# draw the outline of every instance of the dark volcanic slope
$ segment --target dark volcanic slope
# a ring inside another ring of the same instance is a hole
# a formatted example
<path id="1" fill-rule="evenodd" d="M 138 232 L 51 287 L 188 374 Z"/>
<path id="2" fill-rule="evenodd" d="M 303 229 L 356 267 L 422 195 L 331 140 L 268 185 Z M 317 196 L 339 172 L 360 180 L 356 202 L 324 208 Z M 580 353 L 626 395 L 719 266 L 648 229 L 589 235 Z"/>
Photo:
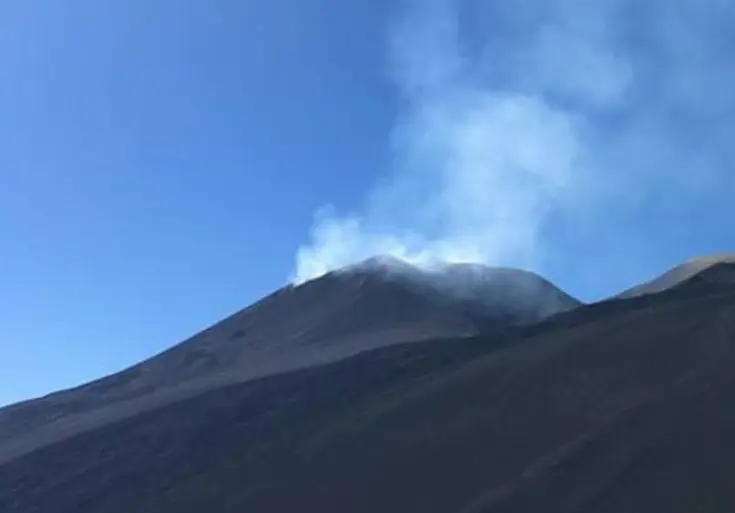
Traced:
<path id="1" fill-rule="evenodd" d="M 220 512 L 471 512 L 729 512 L 735 510 L 735 445 L 730 442 L 735 429 L 735 294 L 727 268 L 717 268 L 715 274 L 625 308 L 625 301 L 589 307 L 529 331 L 518 340 L 486 340 L 481 337 L 395 346 L 364 353 L 344 361 L 215 390 L 46 447 L 0 467 L 0 511 L 11 513 Z"/>
<path id="2" fill-rule="evenodd" d="M 578 302 L 538 276 L 524 271 L 473 266 L 450 266 L 440 271 L 428 273 L 398 261 L 379 259 L 365 262 L 349 270 L 333 273 L 297 287 L 287 287 L 152 359 L 113 375 L 86 385 L 0 410 L 0 463 L 41 446 L 124 417 L 215 388 L 256 378 L 342 359 L 377 347 L 444 337 L 464 337 L 491 326 L 495 329 L 536 321 L 551 314 L 578 306 Z"/>
<path id="3" fill-rule="evenodd" d="M 722 254 L 696 258 L 675 267 L 658 277 L 650 281 L 631 288 L 621 293 L 616 297 L 621 299 L 641 296 L 661 292 L 676 287 L 680 284 L 685 282 L 711 268 L 722 265 L 726 266 L 731 264 L 735 264 L 735 254 Z"/>
<path id="4" fill-rule="evenodd" d="M 0 462 L 16 453 L 16 449 L 52 441 L 89 426 L 93 426 L 205 390 L 266 375 L 346 357 L 364 350 L 400 342 L 417 341 L 439 336 L 459 336 L 477 332 L 476 319 L 401 284 L 373 276 L 355 274 L 329 276 L 295 288 L 287 287 L 150 360 L 89 384 L 0 410 Z"/>
<path id="5" fill-rule="evenodd" d="M 425 293 L 448 300 L 455 308 L 459 307 L 469 312 L 506 324 L 519 325 L 534 323 L 555 314 L 579 307 L 582 303 L 537 274 L 514 268 L 492 267 L 480 264 L 453 264 L 440 266 L 432 270 L 423 270 L 385 257 L 369 260 L 356 266 L 357 270 L 369 269 L 380 274 L 387 279 L 403 283 L 415 290 L 421 290 Z"/>

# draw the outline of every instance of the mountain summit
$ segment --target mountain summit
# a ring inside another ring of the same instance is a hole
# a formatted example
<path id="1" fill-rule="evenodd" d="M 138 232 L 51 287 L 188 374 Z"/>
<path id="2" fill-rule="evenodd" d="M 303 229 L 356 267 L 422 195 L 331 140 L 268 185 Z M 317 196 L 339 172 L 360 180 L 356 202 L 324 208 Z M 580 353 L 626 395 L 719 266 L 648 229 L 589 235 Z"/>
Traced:
<path id="1" fill-rule="evenodd" d="M 552 315 L 578 307 L 580 302 L 537 274 L 524 270 L 471 263 L 441 264 L 424 269 L 392 257 L 375 257 L 338 272 L 360 275 L 377 275 L 423 292 L 427 294 L 433 294 L 447 302 L 462 306 L 476 315 L 483 316 L 505 324 L 521 325 L 537 322 Z"/>
<path id="2" fill-rule="evenodd" d="M 257 512 L 453 512 L 526 513 L 532 511 L 707 513 L 735 511 L 734 465 L 735 384 L 735 266 L 726 259 L 697 259 L 650 287 L 643 298 L 595 303 L 523 329 L 512 328 L 578 304 L 541 277 L 524 271 L 463 264 L 421 269 L 393 259 L 379 258 L 359 263 L 298 286 L 289 286 L 160 355 L 120 373 L 79 388 L 0 410 L 0 512 L 14 513 L 74 512 L 78 513 Z"/>
<path id="3" fill-rule="evenodd" d="M 712 271 L 735 267 L 735 253 L 725 253 L 694 258 L 669 270 L 660 276 L 640 285 L 631 288 L 619 294 L 616 298 L 621 299 L 653 294 L 678 287 L 683 285 L 700 274 L 706 273 L 712 278 Z M 717 273 L 720 278 L 722 273 Z"/>
<path id="4" fill-rule="evenodd" d="M 545 280 L 526 271 L 460 264 L 425 270 L 389 257 L 376 257 L 297 286 L 289 285 L 157 356 L 120 372 L 85 385 L 0 410 L 0 462 L 9 456 L 5 443 L 13 438 L 13 454 L 65 436 L 219 387 L 340 360 L 379 347 L 444 338 L 463 338 L 489 330 L 503 330 L 517 325 L 533 323 L 581 304 Z M 29 446 L 18 441 L 31 439 L 35 442 Z"/>

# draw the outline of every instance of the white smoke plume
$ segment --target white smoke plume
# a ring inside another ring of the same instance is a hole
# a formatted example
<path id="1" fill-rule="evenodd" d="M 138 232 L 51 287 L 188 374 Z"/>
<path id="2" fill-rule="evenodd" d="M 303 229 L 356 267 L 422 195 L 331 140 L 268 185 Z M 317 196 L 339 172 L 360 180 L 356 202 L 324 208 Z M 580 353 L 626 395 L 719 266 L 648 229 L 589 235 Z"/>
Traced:
<path id="1" fill-rule="evenodd" d="M 733 132 L 732 117 L 735 95 L 729 92 L 735 73 L 730 53 L 735 46 L 730 27 L 735 26 L 735 13 L 729 3 L 715 0 L 641 1 L 629 0 L 412 0 L 390 31 L 388 63 L 404 105 L 391 138 L 395 159 L 389 177 L 371 192 L 360 212 L 341 214 L 328 207 L 316 215 L 309 243 L 298 250 L 293 279 L 299 283 L 376 254 L 392 255 L 419 265 L 441 261 L 543 267 L 545 256 L 559 250 L 545 234 L 555 218 L 576 216 L 578 224 L 596 222 L 605 230 L 605 216 L 614 216 L 614 205 L 640 206 L 660 194 L 676 198 L 720 186 L 732 176 L 724 167 L 732 154 L 726 141 Z"/>

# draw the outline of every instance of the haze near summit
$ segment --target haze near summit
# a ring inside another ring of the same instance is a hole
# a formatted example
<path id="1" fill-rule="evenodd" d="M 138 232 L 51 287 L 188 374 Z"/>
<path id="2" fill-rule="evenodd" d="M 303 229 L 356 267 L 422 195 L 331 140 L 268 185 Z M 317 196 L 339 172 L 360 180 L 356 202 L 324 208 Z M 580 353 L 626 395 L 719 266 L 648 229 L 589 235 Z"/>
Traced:
<path id="1" fill-rule="evenodd" d="M 735 21 L 735 8 L 714 0 L 681 0 L 675 7 L 663 0 L 644 3 L 622 0 L 579 2 L 575 0 L 502 0 L 491 2 L 460 0 L 405 1 L 405 9 L 387 31 L 388 69 L 403 101 L 389 139 L 394 153 L 393 166 L 366 196 L 362 209 L 342 213 L 327 205 L 316 214 L 308 242 L 298 249 L 292 279 L 298 283 L 377 254 L 391 255 L 422 266 L 438 262 L 472 262 L 542 269 L 549 254 L 564 253 L 563 243 L 554 239 L 554 219 L 602 231 L 613 228 L 616 213 L 666 202 L 692 200 L 734 181 L 725 164 L 734 157 L 726 141 L 734 134 L 732 116 L 734 99 L 727 89 L 735 77 L 735 67 L 723 42 Z"/>

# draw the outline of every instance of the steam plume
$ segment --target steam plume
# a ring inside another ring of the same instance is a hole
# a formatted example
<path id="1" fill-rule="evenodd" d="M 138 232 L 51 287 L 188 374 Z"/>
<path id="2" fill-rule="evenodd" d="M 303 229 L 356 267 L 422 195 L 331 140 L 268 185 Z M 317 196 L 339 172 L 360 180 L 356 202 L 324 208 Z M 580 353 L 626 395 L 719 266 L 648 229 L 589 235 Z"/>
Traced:
<path id="1" fill-rule="evenodd" d="M 614 213 L 613 204 L 633 208 L 662 195 L 681 199 L 732 179 L 725 165 L 732 156 L 725 139 L 732 133 L 734 97 L 727 88 L 735 82 L 735 66 L 729 55 L 730 27 L 735 26 L 735 13 L 728 3 L 715 0 L 650 1 L 616 0 L 499 0 L 488 2 L 465 0 L 408 0 L 404 14 L 390 30 L 388 62 L 405 107 L 397 119 L 392 136 L 395 160 L 388 181 L 370 192 L 361 211 L 341 214 L 328 207 L 316 215 L 309 242 L 298 250 L 293 278 L 297 283 L 376 254 L 389 254 L 419 265 L 440 261 L 543 267 L 545 254 L 560 250 L 547 235 L 554 219 L 573 213 L 581 223 L 591 219 L 605 229 L 604 212 Z"/>

